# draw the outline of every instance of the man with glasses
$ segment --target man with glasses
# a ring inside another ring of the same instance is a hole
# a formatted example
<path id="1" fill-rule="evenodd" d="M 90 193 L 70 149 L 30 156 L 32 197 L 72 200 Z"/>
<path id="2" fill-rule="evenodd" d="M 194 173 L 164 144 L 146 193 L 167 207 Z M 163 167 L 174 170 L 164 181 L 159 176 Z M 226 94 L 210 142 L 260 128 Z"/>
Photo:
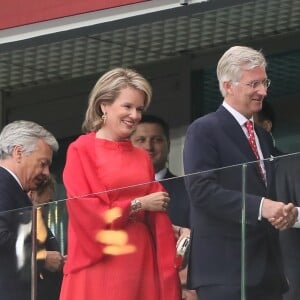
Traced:
<path id="1" fill-rule="evenodd" d="M 236 46 L 226 51 L 218 62 L 217 73 L 220 88 L 224 101 L 217 111 L 202 117 L 193 122 L 188 129 L 184 149 L 184 168 L 186 174 L 194 174 L 186 177 L 186 185 L 191 199 L 191 249 L 189 265 L 188 288 L 197 289 L 199 300 L 240 300 L 245 295 L 247 300 L 281 300 L 287 286 L 282 267 L 282 260 L 279 249 L 278 232 L 271 224 L 276 224 L 276 228 L 283 229 L 293 225 L 297 216 L 297 209 L 291 204 L 271 200 L 272 158 L 274 147 L 270 135 L 260 128 L 253 125 L 253 114 L 261 109 L 270 83 L 266 73 L 266 61 L 262 53 L 248 47 Z M 242 273 L 242 210 L 243 196 L 245 201 L 244 213 L 245 225 L 245 273 Z M 243 169 L 242 164 L 249 163 L 247 167 Z M 243 184 L 247 193 L 242 193 Z M 245 281 L 240 280 L 245 274 Z M 267 158 L 270 160 L 260 161 Z M 240 287 L 245 286 L 245 290 Z"/>

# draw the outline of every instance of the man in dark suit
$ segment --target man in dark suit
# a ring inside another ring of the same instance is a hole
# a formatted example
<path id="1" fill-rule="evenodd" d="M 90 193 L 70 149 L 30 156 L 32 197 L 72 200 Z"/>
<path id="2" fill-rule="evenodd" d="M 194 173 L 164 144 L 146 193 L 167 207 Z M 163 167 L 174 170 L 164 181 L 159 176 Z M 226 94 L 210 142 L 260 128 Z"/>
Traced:
<path id="1" fill-rule="evenodd" d="M 131 136 L 131 140 L 134 145 L 145 149 L 150 155 L 155 171 L 155 179 L 160 181 L 169 194 L 171 200 L 168 205 L 167 211 L 173 224 L 183 227 L 189 227 L 189 205 L 188 196 L 186 191 L 183 177 L 178 177 L 172 173 L 170 171 L 167 165 L 170 148 L 170 137 L 168 124 L 162 119 L 153 115 L 143 115 L 143 116 L 135 131 Z"/>
<path id="2" fill-rule="evenodd" d="M 300 227 L 300 223 L 295 224 L 296 228 L 290 228 L 280 232 L 279 236 L 282 249 L 285 273 L 289 283 L 289 290 L 283 297 L 284 300 L 300 300 Z M 278 198 L 285 202 L 292 202 L 295 206 L 300 207 L 300 186 L 299 182 L 300 178 L 300 156 L 298 152 L 284 157 L 279 158 L 276 171 L 276 194 Z"/>
<path id="3" fill-rule="evenodd" d="M 153 163 L 155 171 L 155 179 L 160 181 L 167 191 L 171 200 L 168 205 L 167 212 L 173 224 L 174 231 L 178 231 L 180 229 L 176 234 L 177 238 L 190 235 L 189 224 L 189 205 L 188 196 L 186 191 L 183 177 L 178 177 L 172 173 L 170 171 L 167 166 L 169 152 L 170 150 L 170 137 L 168 124 L 162 119 L 153 115 L 143 115 L 141 120 L 131 138 L 133 144 L 138 147 L 144 148 L 149 154 Z M 191 300 L 196 299 L 195 291 L 186 289 L 186 268 L 179 272 L 181 284 L 182 284 L 182 299 Z"/>
<path id="4" fill-rule="evenodd" d="M 286 203 L 291 202 L 298 207 L 300 206 L 300 188 L 299 184 L 300 164 L 300 156 L 292 154 L 289 156 L 275 146 L 275 140 L 273 137 L 272 133 L 274 129 L 275 121 L 275 114 L 271 104 L 265 100 L 260 111 L 254 114 L 254 121 L 259 125 L 269 132 L 272 137 L 275 148 L 275 156 L 285 156 L 277 159 L 276 181 L 275 185 L 276 189 L 276 196 Z M 288 280 L 289 286 L 288 292 L 284 294 L 283 299 L 286 300 L 296 300 L 300 299 L 300 270 L 299 266 L 300 260 L 300 233 L 299 228 L 290 228 L 279 233 L 279 238 L 281 246 L 285 273 Z"/>
<path id="5" fill-rule="evenodd" d="M 31 248 L 31 202 L 27 196 L 27 192 L 34 189 L 49 176 L 49 167 L 52 161 L 52 153 L 58 149 L 58 144 L 54 136 L 41 126 L 35 123 L 27 121 L 15 121 L 5 126 L 1 132 L 0 137 L 0 249 L 0 283 L 1 299 L 6 300 L 18 300 L 22 299 L 27 300 L 31 299 L 30 281 L 31 277 L 30 264 L 28 267 L 28 255 L 30 262 Z"/>
<path id="6" fill-rule="evenodd" d="M 220 88 L 224 101 L 217 111 L 200 118 L 193 122 L 188 129 L 184 149 L 184 167 L 186 175 L 186 185 L 191 199 L 191 249 L 188 274 L 188 286 L 197 290 L 199 300 L 240 300 L 244 292 L 240 287 L 245 283 L 247 300 L 279 300 L 287 289 L 287 285 L 283 271 L 277 231 L 268 221 L 278 220 L 277 227 L 282 229 L 294 224 L 298 212 L 294 206 L 271 200 L 272 161 L 256 161 L 265 158 L 270 158 L 274 149 L 270 135 L 260 128 L 255 127 L 255 133 L 252 128 L 253 114 L 261 109 L 262 103 L 270 83 L 266 74 L 266 62 L 262 53 L 247 47 L 235 46 L 226 51 L 218 62 L 217 73 Z M 242 270 L 241 266 L 242 254 L 242 216 L 245 216 L 245 281 L 241 283 Z M 245 215 L 242 215 L 243 181 L 243 169 L 245 173 Z M 244 169 L 241 164 L 245 164 L 252 161 Z"/>

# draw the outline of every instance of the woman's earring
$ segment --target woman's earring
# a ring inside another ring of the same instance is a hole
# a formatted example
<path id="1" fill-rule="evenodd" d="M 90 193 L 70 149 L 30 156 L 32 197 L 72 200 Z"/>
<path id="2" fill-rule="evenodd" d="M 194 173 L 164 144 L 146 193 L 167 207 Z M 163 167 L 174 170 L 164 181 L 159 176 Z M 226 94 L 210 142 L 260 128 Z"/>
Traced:
<path id="1" fill-rule="evenodd" d="M 106 112 L 104 113 L 103 114 L 101 117 L 103 125 L 106 123 L 107 116 Z"/>

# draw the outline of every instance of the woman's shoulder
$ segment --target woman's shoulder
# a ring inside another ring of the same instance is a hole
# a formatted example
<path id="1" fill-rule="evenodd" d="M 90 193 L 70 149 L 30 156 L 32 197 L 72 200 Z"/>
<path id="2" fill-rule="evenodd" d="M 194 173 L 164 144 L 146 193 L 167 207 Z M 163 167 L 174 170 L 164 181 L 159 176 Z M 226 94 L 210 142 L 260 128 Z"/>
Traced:
<path id="1" fill-rule="evenodd" d="M 144 149 L 139 147 L 137 147 L 133 145 L 133 149 L 132 153 L 135 160 L 147 165 L 147 166 L 153 166 L 153 164 L 150 157 L 149 153 Z"/>
<path id="2" fill-rule="evenodd" d="M 69 145 L 80 147 L 85 146 L 89 147 L 91 142 L 92 143 L 95 139 L 95 134 L 94 132 L 90 132 L 92 133 L 83 134 L 78 137 Z"/>
<path id="3" fill-rule="evenodd" d="M 87 154 L 93 149 L 92 144 L 94 143 L 95 139 L 95 133 L 88 133 L 86 134 L 80 135 L 79 137 L 69 144 L 68 149 L 68 153 L 73 152 L 81 153 L 85 153 Z"/>

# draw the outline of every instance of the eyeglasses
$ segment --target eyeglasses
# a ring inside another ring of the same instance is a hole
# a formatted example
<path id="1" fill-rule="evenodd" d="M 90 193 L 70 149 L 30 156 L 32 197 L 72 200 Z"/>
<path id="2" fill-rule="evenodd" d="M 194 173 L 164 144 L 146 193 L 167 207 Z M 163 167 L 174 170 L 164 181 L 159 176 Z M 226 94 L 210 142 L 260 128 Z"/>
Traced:
<path id="1" fill-rule="evenodd" d="M 262 85 L 266 88 L 270 87 L 271 81 L 270 79 L 265 79 L 263 80 L 255 80 L 248 83 L 238 82 L 236 83 L 241 83 L 250 87 L 253 89 L 257 89 L 260 85 Z"/>

